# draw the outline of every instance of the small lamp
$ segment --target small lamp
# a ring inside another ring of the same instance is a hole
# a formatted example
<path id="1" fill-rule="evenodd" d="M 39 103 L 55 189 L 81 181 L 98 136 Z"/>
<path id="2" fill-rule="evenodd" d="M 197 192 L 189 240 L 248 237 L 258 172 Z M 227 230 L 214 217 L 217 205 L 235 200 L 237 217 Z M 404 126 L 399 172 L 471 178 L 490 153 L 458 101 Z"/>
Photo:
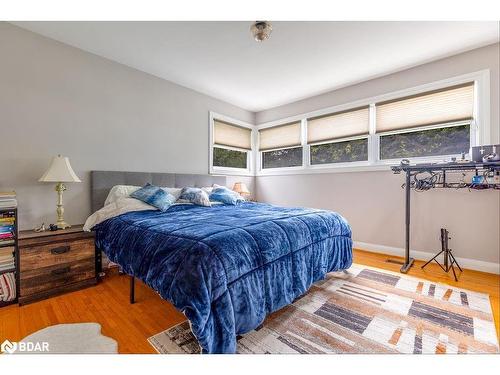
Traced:
<path id="1" fill-rule="evenodd" d="M 234 185 L 232 190 L 238 193 L 244 197 L 246 199 L 250 194 L 250 192 L 247 187 L 245 183 L 241 182 L 236 182 Z"/>
<path id="2" fill-rule="evenodd" d="M 38 181 L 41 182 L 57 182 L 55 189 L 58 194 L 57 211 L 57 222 L 56 224 L 59 229 L 65 229 L 71 226 L 64 221 L 64 210 L 62 196 L 67 187 L 62 183 L 73 182 L 82 182 L 80 180 L 71 167 L 68 157 L 59 156 L 53 158 L 51 163 L 48 169 Z"/>

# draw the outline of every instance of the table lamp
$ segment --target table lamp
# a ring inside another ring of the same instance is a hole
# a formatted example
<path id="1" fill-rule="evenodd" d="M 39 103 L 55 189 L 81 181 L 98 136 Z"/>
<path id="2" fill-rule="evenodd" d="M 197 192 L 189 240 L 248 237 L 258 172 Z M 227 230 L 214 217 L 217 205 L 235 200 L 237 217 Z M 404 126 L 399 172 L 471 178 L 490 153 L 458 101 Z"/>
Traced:
<path id="1" fill-rule="evenodd" d="M 56 224 L 59 229 L 69 228 L 71 226 L 65 222 L 63 217 L 64 213 L 63 200 L 63 193 L 66 189 L 64 183 L 73 182 L 82 182 L 80 180 L 71 167 L 68 157 L 59 156 L 53 158 L 51 163 L 48 169 L 38 181 L 41 182 L 56 182 L 56 186 L 55 189 L 58 195 L 57 210 L 57 222 Z"/>
<path id="2" fill-rule="evenodd" d="M 232 190 L 238 193 L 244 197 L 246 200 L 250 193 L 245 183 L 241 182 L 236 182 L 234 185 Z"/>

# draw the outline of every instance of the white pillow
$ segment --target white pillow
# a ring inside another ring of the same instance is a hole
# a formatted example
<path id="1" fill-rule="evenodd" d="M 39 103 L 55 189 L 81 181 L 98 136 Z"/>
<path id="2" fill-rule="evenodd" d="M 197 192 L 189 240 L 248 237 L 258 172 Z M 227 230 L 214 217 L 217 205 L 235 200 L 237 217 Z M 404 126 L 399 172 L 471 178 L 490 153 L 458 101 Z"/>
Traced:
<path id="1" fill-rule="evenodd" d="M 116 201 L 118 199 L 123 197 L 127 197 L 134 192 L 141 188 L 140 186 L 122 185 L 115 185 L 109 192 L 104 204 L 105 206 Z"/>
<path id="2" fill-rule="evenodd" d="M 200 189 L 204 190 L 209 196 L 212 193 L 213 189 L 218 188 L 223 186 L 216 184 L 214 184 L 210 187 L 203 187 Z"/>
<path id="3" fill-rule="evenodd" d="M 180 197 L 182 189 L 183 188 L 178 188 L 162 187 L 163 190 L 170 194 L 174 196 L 176 200 Z"/>

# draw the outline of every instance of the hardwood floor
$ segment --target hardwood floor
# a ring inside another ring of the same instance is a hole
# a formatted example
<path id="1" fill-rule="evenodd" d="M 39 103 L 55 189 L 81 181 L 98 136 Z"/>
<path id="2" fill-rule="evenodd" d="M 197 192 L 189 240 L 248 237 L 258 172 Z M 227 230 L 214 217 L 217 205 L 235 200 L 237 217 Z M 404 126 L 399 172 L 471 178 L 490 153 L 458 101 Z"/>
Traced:
<path id="1" fill-rule="evenodd" d="M 62 323 L 97 322 L 101 324 L 103 334 L 118 340 L 119 353 L 155 353 L 147 341 L 148 337 L 184 320 L 184 316 L 171 305 L 162 299 L 153 291 L 138 281 L 136 285 L 136 304 L 130 305 L 128 299 L 129 277 L 114 274 L 104 278 L 102 282 L 96 286 L 20 307 L 15 305 L 0 309 L 0 343 L 6 339 L 17 341 L 38 330 L 51 325 Z M 489 294 L 494 312 L 497 335 L 500 336 L 500 276 L 465 269 L 456 283 L 451 276 L 446 274 L 436 265 L 430 265 L 424 271 L 420 267 L 424 262 L 417 261 L 410 271 L 409 275 Z M 355 249 L 354 262 L 397 272 L 401 266 L 385 262 L 389 256 Z"/>

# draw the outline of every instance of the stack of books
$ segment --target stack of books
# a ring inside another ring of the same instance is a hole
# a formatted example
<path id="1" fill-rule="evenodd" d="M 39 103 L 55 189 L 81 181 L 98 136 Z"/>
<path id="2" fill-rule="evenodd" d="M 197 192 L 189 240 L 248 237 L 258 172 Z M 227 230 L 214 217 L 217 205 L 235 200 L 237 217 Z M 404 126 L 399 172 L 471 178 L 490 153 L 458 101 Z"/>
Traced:
<path id="1" fill-rule="evenodd" d="M 5 208 L 13 208 L 17 207 L 17 204 L 16 193 L 12 191 L 10 192 L 0 192 L 0 209 Z"/>
<path id="2" fill-rule="evenodd" d="M 4 246 L 14 245 L 15 241 L 14 242 L 15 224 L 15 212 L 5 211 L 0 213 L 0 248 L 2 251 Z"/>
<path id="3" fill-rule="evenodd" d="M 0 271 L 14 270 L 15 266 L 14 259 L 14 252 L 15 250 L 13 246 L 11 247 L 6 247 L 0 248 Z"/>

